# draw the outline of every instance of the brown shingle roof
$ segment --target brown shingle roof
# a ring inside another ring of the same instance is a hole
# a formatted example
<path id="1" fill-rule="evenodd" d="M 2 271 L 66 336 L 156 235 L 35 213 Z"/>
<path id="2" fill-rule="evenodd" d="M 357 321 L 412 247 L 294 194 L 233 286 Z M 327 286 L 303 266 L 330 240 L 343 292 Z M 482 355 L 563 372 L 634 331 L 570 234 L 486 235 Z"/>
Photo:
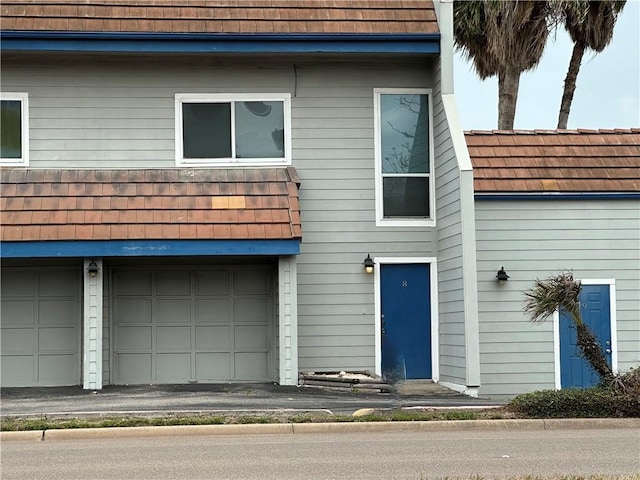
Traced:
<path id="1" fill-rule="evenodd" d="M 301 238 L 301 226 L 298 196 L 298 178 L 294 168 L 258 169 L 177 169 L 155 170 L 38 170 L 6 168 L 1 171 L 1 241 L 70 240 L 195 239 L 288 239 Z"/>
<path id="2" fill-rule="evenodd" d="M 479 193 L 504 192 L 534 193 L 585 192 L 640 192 L 640 128 L 633 129 L 589 130 L 477 131 L 466 132 L 466 139 L 474 170 L 474 190 Z"/>
<path id="3" fill-rule="evenodd" d="M 428 0 L 187 0 L 5 0 L 1 2 L 2 30 L 106 32 L 237 33 L 299 33 L 418 34 L 437 33 L 438 29 L 433 3 Z"/>

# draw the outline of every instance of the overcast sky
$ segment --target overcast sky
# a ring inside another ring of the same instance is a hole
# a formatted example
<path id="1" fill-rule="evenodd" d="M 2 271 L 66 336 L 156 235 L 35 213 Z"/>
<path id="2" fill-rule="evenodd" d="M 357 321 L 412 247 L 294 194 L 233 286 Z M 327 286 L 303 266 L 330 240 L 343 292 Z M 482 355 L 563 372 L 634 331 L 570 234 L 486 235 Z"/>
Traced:
<path id="1" fill-rule="evenodd" d="M 623 128 L 640 127 L 640 0 L 629 0 L 616 24 L 613 40 L 603 52 L 594 56 L 592 51 L 585 53 L 580 71 L 568 124 L 568 128 Z M 537 69 L 522 74 L 514 128 L 519 129 L 556 129 L 564 81 L 573 46 L 568 34 L 561 28 L 550 36 L 542 60 Z M 460 54 L 456 53 L 455 64 L 455 90 L 458 108 L 464 130 L 497 128 L 497 76 L 481 82 L 472 69 L 471 64 L 464 61 Z"/>

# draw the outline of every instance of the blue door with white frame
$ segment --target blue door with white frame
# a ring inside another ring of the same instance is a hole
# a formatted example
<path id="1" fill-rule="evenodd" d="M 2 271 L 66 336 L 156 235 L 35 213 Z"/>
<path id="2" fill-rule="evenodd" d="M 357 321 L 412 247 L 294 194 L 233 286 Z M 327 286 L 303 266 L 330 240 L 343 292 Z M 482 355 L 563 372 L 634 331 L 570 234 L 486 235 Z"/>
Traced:
<path id="1" fill-rule="evenodd" d="M 569 315 L 561 311 L 559 320 L 560 348 L 560 370 L 561 388 L 586 388 L 597 385 L 599 381 L 599 376 L 583 357 L 577 343 L 577 336 L 575 327 Z M 612 365 L 611 325 L 610 310 L 610 285 L 586 285 L 582 284 L 579 300 L 582 319 L 594 334 L 602 347 L 609 365 Z"/>
<path id="2" fill-rule="evenodd" d="M 432 379 L 431 348 L 430 264 L 382 264 L 380 268 L 382 349 L 382 373 L 385 380 L 393 382 L 408 379 Z"/>

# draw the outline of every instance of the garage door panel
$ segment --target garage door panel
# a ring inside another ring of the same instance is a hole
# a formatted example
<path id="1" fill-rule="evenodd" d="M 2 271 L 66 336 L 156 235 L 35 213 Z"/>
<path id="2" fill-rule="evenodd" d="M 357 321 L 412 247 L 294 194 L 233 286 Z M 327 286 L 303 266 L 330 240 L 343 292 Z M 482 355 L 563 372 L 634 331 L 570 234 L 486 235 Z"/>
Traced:
<path id="1" fill-rule="evenodd" d="M 117 318 L 119 323 L 152 323 L 152 301 L 149 299 L 140 298 L 136 299 L 130 298 L 121 298 L 116 301 Z"/>
<path id="2" fill-rule="evenodd" d="M 191 377 L 191 353 L 177 354 L 171 354 L 163 353 L 157 355 L 156 361 L 157 363 L 157 378 L 158 382 L 183 382 L 188 381 Z"/>
<path id="3" fill-rule="evenodd" d="M 128 271 L 126 272 L 117 272 L 114 276 L 114 281 L 116 289 L 115 293 L 119 296 L 127 296 L 152 295 L 152 276 L 151 272 L 133 271 Z"/>
<path id="4" fill-rule="evenodd" d="M 2 313 L 1 321 L 3 327 L 17 325 L 21 326 L 28 325 L 35 325 L 36 321 L 36 313 L 34 301 L 16 301 L 8 300 L 3 296 L 1 315 Z"/>
<path id="5" fill-rule="evenodd" d="M 80 383 L 81 280 L 82 272 L 80 267 L 17 267 L 2 269 L 2 294 L 0 298 L 2 317 L 0 324 L 2 376 L 2 387 L 33 386 L 55 386 L 76 385 Z"/>
<path id="6" fill-rule="evenodd" d="M 195 283 L 195 293 L 200 296 L 227 295 L 230 293 L 229 288 L 229 272 L 225 270 L 221 271 L 199 271 L 194 273 Z"/>
<path id="7" fill-rule="evenodd" d="M 234 273 L 234 294 L 242 295 L 247 294 L 268 294 L 268 278 L 266 270 L 240 270 L 235 272 Z"/>
<path id="8" fill-rule="evenodd" d="M 268 350 L 268 326 L 251 326 L 235 326 L 235 349 L 243 351 L 262 350 Z"/>
<path id="9" fill-rule="evenodd" d="M 71 300 L 41 300 L 39 303 L 39 310 L 40 314 L 39 321 L 40 324 L 58 325 L 63 324 L 73 324 L 77 322 L 79 306 L 77 300 L 73 299 Z"/>
<path id="10" fill-rule="evenodd" d="M 267 367 L 268 363 L 267 353 L 253 353 L 235 353 L 234 357 L 235 363 L 235 378 L 238 380 L 250 381 L 251 380 L 262 380 L 268 377 Z"/>
<path id="11" fill-rule="evenodd" d="M 35 349 L 34 340 L 34 328 L 6 328 L 2 330 L 1 345 L 3 355 L 14 354 L 33 354 Z M 5 360 L 3 356 L 3 363 Z"/>
<path id="12" fill-rule="evenodd" d="M 26 271 L 20 272 L 15 271 L 3 276 L 0 283 L 0 293 L 3 298 L 10 297 L 33 297 L 35 294 L 35 273 Z"/>
<path id="13" fill-rule="evenodd" d="M 44 386 L 67 385 L 77 384 L 78 380 L 75 373 L 77 369 L 77 359 L 76 355 L 64 355 L 40 355 L 38 358 L 38 383 Z"/>
<path id="14" fill-rule="evenodd" d="M 224 381 L 229 379 L 230 375 L 230 353 L 196 353 L 196 380 L 204 382 L 211 381 Z"/>
<path id="15" fill-rule="evenodd" d="M 156 303 L 157 307 L 156 319 L 158 323 L 189 323 L 191 315 L 191 300 L 166 299 L 162 300 L 158 299 Z"/>
<path id="16" fill-rule="evenodd" d="M 230 350 L 230 328 L 227 326 L 198 326 L 196 329 L 196 349 L 201 350 L 209 349 L 210 350 Z"/>
<path id="17" fill-rule="evenodd" d="M 158 326 L 156 332 L 156 346 L 157 350 L 191 350 L 191 329 L 189 326 L 185 327 L 162 327 Z"/>
<path id="18" fill-rule="evenodd" d="M 152 327 L 138 326 L 117 326 L 115 333 L 115 341 L 119 351 L 126 351 L 145 350 L 150 351 L 152 347 Z"/>
<path id="19" fill-rule="evenodd" d="M 119 353 L 116 358 L 117 363 L 116 367 L 119 375 L 118 379 L 120 383 L 133 384 L 148 383 L 152 376 L 152 370 L 151 366 L 152 362 L 152 354 L 130 353 Z"/>
<path id="20" fill-rule="evenodd" d="M 242 299 L 242 301 L 236 301 L 234 305 L 234 319 L 236 323 L 268 323 L 269 319 L 269 302 L 267 298 L 258 298 L 256 299 Z"/>
<path id="21" fill-rule="evenodd" d="M 49 353 L 54 352 L 58 352 L 63 353 L 73 351 L 78 339 L 75 338 L 75 329 L 72 327 L 58 327 L 54 328 L 40 328 L 38 332 L 39 344 L 39 348 L 40 352 L 45 352 Z"/>
<path id="22" fill-rule="evenodd" d="M 34 358 L 32 355 L 16 356 L 13 355 L 9 356 L 3 356 L 0 371 L 3 385 L 19 387 L 24 386 L 32 386 L 37 381 L 34 377 Z"/>
<path id="23" fill-rule="evenodd" d="M 156 294 L 159 296 L 189 296 L 191 291 L 190 274 L 189 272 L 177 272 L 173 271 L 168 273 L 158 272 L 156 276 Z"/>
<path id="24" fill-rule="evenodd" d="M 78 273 L 74 271 L 52 271 L 48 272 L 44 272 L 39 275 L 39 295 L 42 297 L 73 297 L 77 296 L 78 290 Z"/>
<path id="25" fill-rule="evenodd" d="M 213 323 L 228 324 L 230 316 L 230 304 L 229 299 L 217 299 L 209 300 L 199 299 L 195 301 L 196 315 L 196 323 Z"/>
<path id="26" fill-rule="evenodd" d="M 178 267 L 160 268 L 150 268 L 151 294 L 121 296 L 122 285 L 118 286 L 113 300 L 115 307 L 114 353 L 116 372 L 115 378 L 117 383 L 169 383 L 239 381 L 265 381 L 271 379 L 271 351 L 274 317 L 273 300 L 269 295 L 273 269 L 251 268 L 185 269 Z M 123 279 L 130 272 L 124 267 L 114 278 Z M 131 366 L 136 359 L 144 363 L 140 366 Z"/>

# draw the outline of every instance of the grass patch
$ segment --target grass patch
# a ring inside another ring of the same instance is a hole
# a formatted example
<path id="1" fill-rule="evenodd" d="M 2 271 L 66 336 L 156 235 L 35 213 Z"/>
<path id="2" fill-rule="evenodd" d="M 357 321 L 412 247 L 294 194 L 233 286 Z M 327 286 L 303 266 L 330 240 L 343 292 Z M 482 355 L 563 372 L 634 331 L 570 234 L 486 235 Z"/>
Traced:
<path id="1" fill-rule="evenodd" d="M 424 410 L 418 409 L 404 410 L 383 410 L 356 417 L 348 415 L 334 415 L 327 413 L 291 413 L 255 415 L 242 414 L 236 415 L 171 415 L 154 417 L 140 416 L 128 416 L 73 418 L 37 418 L 33 419 L 15 418 L 0 418 L 0 431 L 19 431 L 63 429 L 126 427 L 195 425 L 230 425 L 253 424 L 302 423 L 356 422 L 400 422 L 454 420 L 467 420 L 509 418 L 510 414 L 501 411 L 491 410 Z"/>
<path id="2" fill-rule="evenodd" d="M 221 416 L 167 416 L 163 417 L 124 417 L 90 418 L 52 419 L 20 419 L 12 418 L 0 420 L 0 431 L 19 431 L 63 429 L 105 428 L 114 427 L 168 426 L 191 425 L 216 425 L 228 423 L 226 418 Z"/>

